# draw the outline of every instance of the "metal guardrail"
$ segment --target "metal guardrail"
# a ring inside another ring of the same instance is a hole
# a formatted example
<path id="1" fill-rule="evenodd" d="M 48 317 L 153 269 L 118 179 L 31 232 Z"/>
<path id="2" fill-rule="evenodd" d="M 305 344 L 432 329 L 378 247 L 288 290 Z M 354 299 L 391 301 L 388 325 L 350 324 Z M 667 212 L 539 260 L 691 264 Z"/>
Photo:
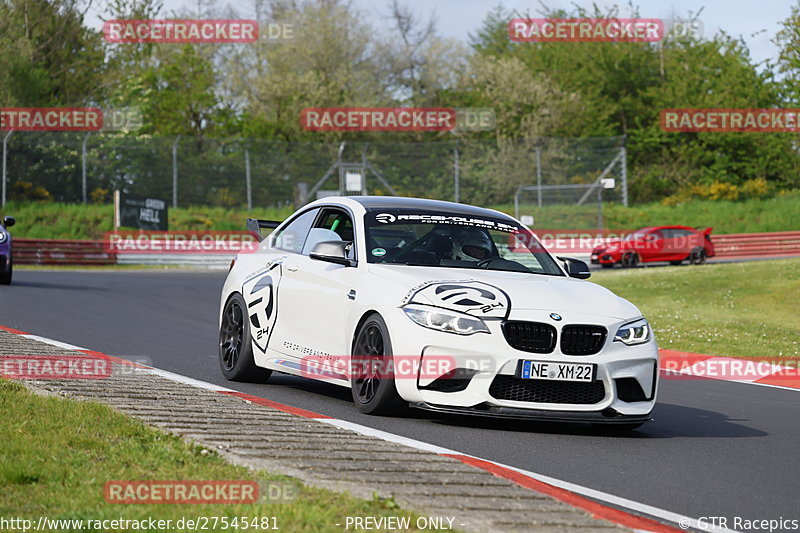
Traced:
<path id="1" fill-rule="evenodd" d="M 103 241 L 13 238 L 12 243 L 13 260 L 16 265 L 112 265 L 117 264 L 117 256 L 107 250 Z"/>
<path id="2" fill-rule="evenodd" d="M 123 265 L 178 266 L 186 266 L 216 269 L 227 269 L 235 255 L 233 254 L 216 254 L 117 254 L 117 264 Z"/>
<path id="3" fill-rule="evenodd" d="M 715 246 L 716 257 L 720 258 L 757 257 L 761 256 L 770 257 L 788 257 L 800 255 L 800 231 L 789 231 L 785 232 L 752 233 L 748 234 L 719 234 L 710 236 Z"/>
<path id="4" fill-rule="evenodd" d="M 12 242 L 15 265 L 112 265 L 116 264 L 133 265 L 171 265 L 213 268 L 226 268 L 235 255 L 214 253 L 208 254 L 118 254 L 108 251 L 105 241 L 41 239 L 27 239 L 15 238 Z M 722 234 L 712 235 L 717 258 L 778 257 L 800 256 L 800 231 L 741 234 Z"/>

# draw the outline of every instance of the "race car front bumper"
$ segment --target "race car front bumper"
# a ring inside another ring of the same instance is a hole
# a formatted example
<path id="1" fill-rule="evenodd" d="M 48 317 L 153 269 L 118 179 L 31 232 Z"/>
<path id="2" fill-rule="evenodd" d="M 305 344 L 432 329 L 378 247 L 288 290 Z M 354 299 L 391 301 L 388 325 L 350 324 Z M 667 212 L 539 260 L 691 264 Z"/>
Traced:
<path id="1" fill-rule="evenodd" d="M 648 420 L 655 403 L 658 379 L 658 351 L 654 340 L 633 347 L 612 340 L 618 327 L 629 321 L 574 313 L 564 314 L 565 324 L 599 324 L 607 328 L 608 336 L 601 350 L 593 355 L 584 356 L 564 355 L 558 348 L 547 354 L 525 352 L 512 348 L 506 340 L 498 322 L 489 323 L 491 333 L 463 336 L 429 331 L 400 316 L 391 323 L 394 354 L 415 355 L 422 370 L 414 379 L 396 379 L 397 392 L 412 406 L 430 411 L 508 418 L 549 419 L 619 423 L 634 423 Z M 592 364 L 596 369 L 593 381 L 579 382 L 531 379 L 523 379 L 520 370 L 523 361 Z M 520 311 L 512 314 L 514 319 L 556 323 L 543 311 Z M 430 371 L 439 361 L 448 361 L 452 373 L 438 375 Z"/>
<path id="2" fill-rule="evenodd" d="M 410 403 L 412 408 L 443 414 L 451 414 L 520 420 L 584 422 L 610 424 L 621 424 L 644 423 L 651 420 L 650 414 L 640 415 L 625 415 L 611 408 L 595 412 L 567 411 L 557 411 L 537 409 L 525 409 L 495 406 L 485 403 L 470 408 L 435 405 L 424 402 Z"/>

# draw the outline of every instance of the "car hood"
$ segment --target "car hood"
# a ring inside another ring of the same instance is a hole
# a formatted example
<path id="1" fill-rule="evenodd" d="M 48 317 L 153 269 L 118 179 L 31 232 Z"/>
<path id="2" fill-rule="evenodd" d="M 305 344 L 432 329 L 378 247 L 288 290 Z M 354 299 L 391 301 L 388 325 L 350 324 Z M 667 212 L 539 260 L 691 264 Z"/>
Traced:
<path id="1" fill-rule="evenodd" d="M 432 292 L 424 290 L 432 285 L 456 284 L 461 283 L 468 287 L 497 291 L 506 295 L 512 310 L 546 310 L 556 312 L 571 312 L 624 319 L 640 316 L 640 312 L 634 305 L 605 288 L 590 282 L 567 277 L 540 275 L 511 272 L 433 267 L 369 264 L 368 269 L 371 274 L 381 279 L 381 299 L 397 298 L 400 305 L 411 301 L 439 305 L 443 303 L 432 301 Z"/>

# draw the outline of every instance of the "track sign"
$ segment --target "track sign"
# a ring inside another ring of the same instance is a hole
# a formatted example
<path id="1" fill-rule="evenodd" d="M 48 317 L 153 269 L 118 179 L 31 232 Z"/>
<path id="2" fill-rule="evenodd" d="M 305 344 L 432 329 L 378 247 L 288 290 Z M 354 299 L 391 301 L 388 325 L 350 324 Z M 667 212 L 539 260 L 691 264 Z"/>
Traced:
<path id="1" fill-rule="evenodd" d="M 168 206 L 165 200 L 156 198 L 140 196 L 119 191 L 115 191 L 114 195 L 115 213 L 115 227 L 123 226 L 141 229 L 164 231 L 168 230 Z"/>

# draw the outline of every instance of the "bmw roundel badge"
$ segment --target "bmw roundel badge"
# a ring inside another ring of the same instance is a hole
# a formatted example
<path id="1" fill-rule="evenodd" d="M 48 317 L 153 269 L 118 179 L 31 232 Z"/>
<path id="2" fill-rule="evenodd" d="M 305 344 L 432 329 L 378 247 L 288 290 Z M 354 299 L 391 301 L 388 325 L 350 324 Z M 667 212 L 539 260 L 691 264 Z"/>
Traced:
<path id="1" fill-rule="evenodd" d="M 562 316 L 556 313 L 552 313 L 548 316 L 555 321 L 558 321 L 562 320 Z"/>

